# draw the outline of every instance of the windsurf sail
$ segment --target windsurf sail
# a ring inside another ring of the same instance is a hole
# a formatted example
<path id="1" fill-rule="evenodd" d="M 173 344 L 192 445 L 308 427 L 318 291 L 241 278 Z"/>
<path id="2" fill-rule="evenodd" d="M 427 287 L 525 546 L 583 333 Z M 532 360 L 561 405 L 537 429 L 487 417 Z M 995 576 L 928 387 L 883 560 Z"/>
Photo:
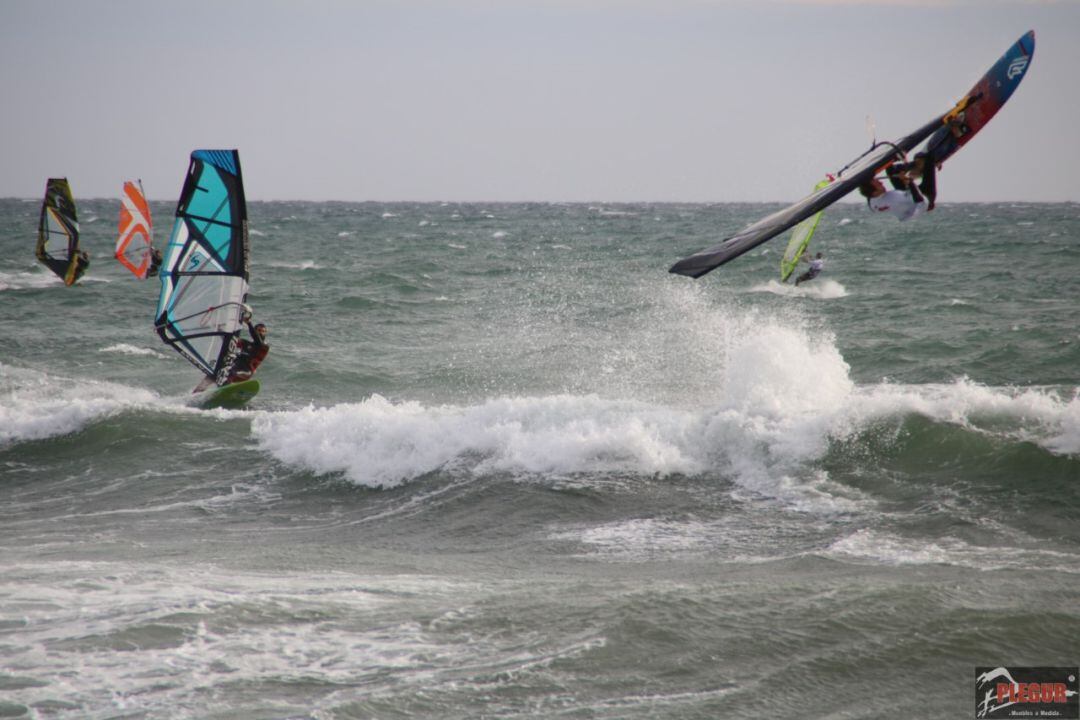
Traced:
<path id="1" fill-rule="evenodd" d="M 928 142 L 928 148 L 937 164 L 941 164 L 971 140 L 1001 108 L 1012 95 L 1025 75 L 1033 58 L 1035 43 L 1034 31 L 1029 31 L 1017 41 L 971 89 L 960 103 L 943 118 L 946 122 L 958 120 L 963 132 L 953 133 L 944 128 L 938 131 Z"/>
<path id="2" fill-rule="evenodd" d="M 46 192 L 41 211 L 36 249 L 36 256 L 39 261 L 51 270 L 69 286 L 77 280 L 89 262 L 84 259 L 80 262 L 79 247 L 79 227 L 74 199 L 67 178 L 50 178 L 47 182 Z"/>
<path id="3" fill-rule="evenodd" d="M 118 237 L 115 250 L 115 256 L 122 265 L 140 279 L 146 279 L 151 264 L 152 236 L 152 220 L 150 210 L 144 194 L 141 181 L 136 184 L 127 180 L 123 186 L 122 204 L 120 211 Z"/>
<path id="4" fill-rule="evenodd" d="M 234 150 L 196 150 L 191 154 L 189 168 L 177 207 L 176 218 L 160 271 L 161 289 L 154 324 L 160 337 L 217 384 L 224 385 L 236 353 L 238 335 L 242 326 L 241 315 L 248 292 L 248 258 L 249 248 L 247 214 L 238 152 Z"/>
<path id="5" fill-rule="evenodd" d="M 928 151 L 938 165 L 969 140 L 997 111 L 1011 95 L 1026 73 L 1034 51 L 1034 31 L 1021 37 L 953 108 L 896 142 L 875 142 L 870 149 L 835 174 L 837 180 L 794 204 L 751 224 L 738 233 L 711 247 L 679 260 L 670 268 L 669 272 L 698 278 L 804 221 L 845 196 L 923 142 L 928 139 Z M 961 119 L 966 129 L 958 138 L 950 130 L 956 119 Z"/>
<path id="6" fill-rule="evenodd" d="M 842 198 L 931 135 L 942 123 L 939 117 L 896 143 L 878 143 L 835 175 L 837 180 L 788 207 L 774 213 L 746 227 L 740 232 L 716 245 L 682 259 L 670 268 L 670 272 L 698 278 L 787 230 Z"/>
<path id="7" fill-rule="evenodd" d="M 819 223 L 824 210 L 821 210 L 798 224 L 793 231 L 789 243 L 781 260 L 781 281 L 786 282 L 793 273 L 806 249 Z M 829 185 L 832 179 L 826 179 L 819 182 L 814 188 L 815 192 Z"/>

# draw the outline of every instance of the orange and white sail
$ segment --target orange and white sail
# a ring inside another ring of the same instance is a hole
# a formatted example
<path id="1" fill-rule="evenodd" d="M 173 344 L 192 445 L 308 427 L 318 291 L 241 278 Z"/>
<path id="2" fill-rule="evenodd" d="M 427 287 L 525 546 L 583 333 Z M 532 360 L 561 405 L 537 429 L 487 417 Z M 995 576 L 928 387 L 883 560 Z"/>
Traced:
<path id="1" fill-rule="evenodd" d="M 152 225 L 150 209 L 144 195 L 140 181 L 138 186 L 128 180 L 124 183 L 119 222 L 119 235 L 116 246 L 115 255 L 119 262 L 140 279 L 146 279 L 151 262 L 152 234 Z"/>

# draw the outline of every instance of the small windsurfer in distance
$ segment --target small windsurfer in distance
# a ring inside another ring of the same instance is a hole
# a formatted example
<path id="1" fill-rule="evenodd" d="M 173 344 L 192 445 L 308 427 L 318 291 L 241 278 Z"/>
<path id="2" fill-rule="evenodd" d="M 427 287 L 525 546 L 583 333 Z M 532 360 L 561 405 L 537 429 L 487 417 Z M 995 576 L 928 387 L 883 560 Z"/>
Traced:
<path id="1" fill-rule="evenodd" d="M 859 186 L 859 192 L 866 198 L 869 209 L 876 212 L 891 212 L 901 221 L 909 220 L 922 212 L 926 207 L 921 197 L 916 201 L 914 194 L 908 190 L 899 189 L 887 190 L 881 181 L 874 176 Z"/>
<path id="2" fill-rule="evenodd" d="M 72 259 L 72 265 L 70 271 L 70 280 L 64 279 L 67 285 L 72 285 L 80 279 L 90 264 L 89 253 L 84 250 L 79 250 Z"/>
<path id="3" fill-rule="evenodd" d="M 247 326 L 252 340 L 238 339 L 239 351 L 230 371 L 227 381 L 228 384 L 244 381 L 250 379 L 269 352 L 269 346 L 266 340 L 268 333 L 268 328 L 264 323 L 252 324 L 252 316 L 250 308 L 245 307 L 241 319 Z"/>
<path id="4" fill-rule="evenodd" d="M 163 259 L 161 250 L 155 247 L 151 246 L 150 251 L 150 264 L 147 273 L 147 277 L 153 277 L 158 275 L 159 269 Z"/>
<path id="5" fill-rule="evenodd" d="M 825 262 L 821 252 L 817 252 L 813 259 L 808 260 L 805 253 L 801 259 L 802 262 L 808 262 L 810 266 L 808 270 L 796 278 L 795 284 L 796 288 L 802 282 L 811 280 L 817 277 L 823 269 Z"/>

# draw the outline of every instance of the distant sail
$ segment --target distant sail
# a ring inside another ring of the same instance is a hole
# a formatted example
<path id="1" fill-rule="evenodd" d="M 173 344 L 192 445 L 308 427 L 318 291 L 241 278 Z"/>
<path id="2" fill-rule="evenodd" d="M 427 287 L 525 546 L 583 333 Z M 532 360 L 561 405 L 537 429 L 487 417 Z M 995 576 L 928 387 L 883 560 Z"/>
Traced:
<path id="1" fill-rule="evenodd" d="M 236 352 L 236 339 L 242 326 L 241 312 L 248 293 L 248 232 L 246 206 L 238 152 L 234 150 L 196 150 L 191 155 L 189 168 L 177 207 L 175 224 L 160 269 L 161 289 L 156 315 L 156 330 L 163 340 L 218 384 L 224 384 Z"/>
<path id="2" fill-rule="evenodd" d="M 36 252 L 36 258 L 70 286 L 79 278 L 88 263 L 79 263 L 79 227 L 74 199 L 68 181 L 64 178 L 50 178 L 47 182 L 47 188 L 41 211 Z"/>
<path id="3" fill-rule="evenodd" d="M 814 233 L 824 211 L 820 210 L 815 214 L 799 223 L 794 229 L 783 257 L 781 259 L 781 281 L 785 283 L 794 272 Z M 831 179 L 826 179 L 818 183 L 814 188 L 814 193 L 830 184 Z"/>
<path id="4" fill-rule="evenodd" d="M 128 180 L 124 183 L 119 222 L 119 233 L 115 251 L 115 256 L 120 263 L 140 279 L 145 279 L 151 264 L 151 251 L 153 238 L 151 213 L 140 182 L 138 186 Z"/>

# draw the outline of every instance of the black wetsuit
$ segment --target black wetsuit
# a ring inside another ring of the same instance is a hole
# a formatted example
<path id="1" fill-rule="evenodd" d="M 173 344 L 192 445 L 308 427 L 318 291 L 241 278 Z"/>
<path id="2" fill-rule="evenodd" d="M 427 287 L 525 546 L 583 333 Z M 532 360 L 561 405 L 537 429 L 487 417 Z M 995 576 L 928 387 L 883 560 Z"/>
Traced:
<path id="1" fill-rule="evenodd" d="M 76 265 L 72 279 L 72 284 L 78 280 L 84 274 L 90 263 L 89 259 L 80 253 L 76 258 Z"/>
<path id="2" fill-rule="evenodd" d="M 247 325 L 252 340 L 239 340 L 241 347 L 230 371 L 229 382 L 236 382 L 250 378 L 269 352 L 269 345 L 263 341 L 256 331 L 254 325 L 248 320 Z"/>
<path id="3" fill-rule="evenodd" d="M 160 252 L 151 252 L 151 261 L 147 273 L 147 277 L 157 276 L 163 259 Z"/>

